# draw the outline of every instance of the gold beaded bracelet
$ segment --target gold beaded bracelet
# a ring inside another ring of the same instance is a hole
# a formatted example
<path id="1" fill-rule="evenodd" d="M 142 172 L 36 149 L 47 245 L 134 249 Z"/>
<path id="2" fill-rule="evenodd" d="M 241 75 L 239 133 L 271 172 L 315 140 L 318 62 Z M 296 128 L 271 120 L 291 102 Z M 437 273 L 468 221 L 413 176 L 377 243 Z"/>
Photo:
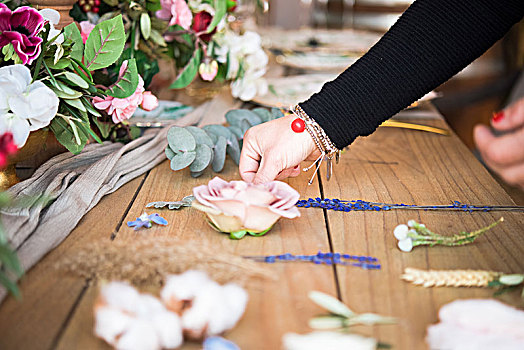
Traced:
<path id="1" fill-rule="evenodd" d="M 303 169 L 303 171 L 308 171 L 316 165 L 315 171 L 308 183 L 311 185 L 316 174 L 317 174 L 323 160 L 326 159 L 327 179 L 329 181 L 332 174 L 332 161 L 334 157 L 337 164 L 339 160 L 340 151 L 333 143 L 319 124 L 312 118 L 298 105 L 291 108 L 291 110 L 297 117 L 304 121 L 306 130 L 307 130 L 321 154 L 309 167 Z"/>

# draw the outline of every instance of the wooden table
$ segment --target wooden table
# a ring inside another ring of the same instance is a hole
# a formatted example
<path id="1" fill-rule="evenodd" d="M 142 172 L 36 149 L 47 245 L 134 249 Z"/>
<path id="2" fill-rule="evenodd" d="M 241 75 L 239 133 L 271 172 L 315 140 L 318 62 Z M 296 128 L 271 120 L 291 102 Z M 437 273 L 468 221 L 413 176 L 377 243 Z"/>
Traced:
<path id="1" fill-rule="evenodd" d="M 310 317 L 323 311 L 307 298 L 308 291 L 317 290 L 337 296 L 357 312 L 374 312 L 399 318 L 399 324 L 354 328 L 357 333 L 373 336 L 397 349 L 423 349 L 426 326 L 438 321 L 437 312 L 442 305 L 458 298 L 491 298 L 494 290 L 480 289 L 436 288 L 430 289 L 414 286 L 400 280 L 400 275 L 405 267 L 440 269 L 487 269 L 511 273 L 524 272 L 524 215 L 520 213 L 504 213 L 505 222 L 469 246 L 452 248 L 443 247 L 417 248 L 409 254 L 398 251 L 392 231 L 396 225 L 415 219 L 438 232 L 450 233 L 482 227 L 499 218 L 502 213 L 432 212 L 405 211 L 367 212 L 328 212 L 318 209 L 301 209 L 302 216 L 294 220 L 281 220 L 269 234 L 261 238 L 247 237 L 239 241 L 233 241 L 209 229 L 200 212 L 189 209 L 178 211 L 160 211 L 170 225 L 136 233 L 124 224 L 143 213 L 146 203 L 157 200 L 175 200 L 189 194 L 194 186 L 205 183 L 215 175 L 210 171 L 198 179 L 192 179 L 186 171 L 172 172 L 167 161 L 103 199 L 81 222 L 65 241 L 28 272 L 21 284 L 23 302 L 10 297 L 0 306 L 0 349 L 103 349 L 109 346 L 93 336 L 93 304 L 98 287 L 81 278 L 63 275 L 52 268 L 57 259 L 73 249 L 102 240 L 133 240 L 136 234 L 173 237 L 183 241 L 195 240 L 208 242 L 220 250 L 240 254 L 315 253 L 319 250 L 376 256 L 382 262 L 382 269 L 377 271 L 296 263 L 281 263 L 267 266 L 279 279 L 248 288 L 250 299 L 245 315 L 235 329 L 225 335 L 245 349 L 281 349 L 281 336 L 287 332 L 309 332 L 307 322 Z M 288 182 L 301 193 L 301 198 L 318 197 L 421 204 L 447 204 L 455 200 L 477 204 L 514 205 L 513 201 L 466 148 L 455 135 L 449 137 L 415 131 L 382 128 L 370 137 L 359 139 L 342 158 L 330 182 L 323 181 L 307 186 L 308 173 Z M 229 161 L 225 170 L 220 176 L 229 180 L 239 178 L 237 167 Z M 518 293 L 510 293 L 500 298 L 514 305 L 519 303 Z M 442 120 L 423 120 L 427 124 L 447 128 Z"/>

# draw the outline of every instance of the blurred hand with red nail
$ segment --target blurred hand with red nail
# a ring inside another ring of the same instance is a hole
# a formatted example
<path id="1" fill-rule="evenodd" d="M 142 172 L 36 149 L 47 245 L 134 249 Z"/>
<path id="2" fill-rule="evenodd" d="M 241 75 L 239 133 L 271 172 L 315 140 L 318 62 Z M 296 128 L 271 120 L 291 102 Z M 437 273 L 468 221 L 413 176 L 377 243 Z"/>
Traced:
<path id="1" fill-rule="evenodd" d="M 499 136 L 495 135 L 486 125 L 477 125 L 474 130 L 474 138 L 478 149 L 485 163 L 505 181 L 511 185 L 517 186 L 524 189 L 524 97 L 502 111 L 495 113 L 491 121 L 492 128 L 503 133 Z"/>

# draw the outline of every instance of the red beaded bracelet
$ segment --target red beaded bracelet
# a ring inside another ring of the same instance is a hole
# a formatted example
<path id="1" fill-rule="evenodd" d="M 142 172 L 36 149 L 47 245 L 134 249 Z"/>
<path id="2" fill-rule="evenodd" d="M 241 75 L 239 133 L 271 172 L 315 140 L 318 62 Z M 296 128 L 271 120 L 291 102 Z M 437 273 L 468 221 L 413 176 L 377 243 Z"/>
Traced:
<path id="1" fill-rule="evenodd" d="M 299 118 L 296 118 L 291 124 L 291 128 L 294 132 L 298 133 L 302 133 L 305 130 L 306 126 L 305 121 Z"/>

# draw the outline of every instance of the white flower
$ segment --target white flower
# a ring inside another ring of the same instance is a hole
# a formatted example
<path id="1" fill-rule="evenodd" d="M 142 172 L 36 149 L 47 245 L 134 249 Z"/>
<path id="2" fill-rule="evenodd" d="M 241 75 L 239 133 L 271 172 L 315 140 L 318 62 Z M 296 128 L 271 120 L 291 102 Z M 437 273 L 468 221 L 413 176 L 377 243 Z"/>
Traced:
<path id="1" fill-rule="evenodd" d="M 54 92 L 40 81 L 31 83 L 31 77 L 30 70 L 23 65 L 19 64 L 0 68 L 0 132 L 12 131 L 16 145 L 20 148 L 25 144 L 30 131 L 34 131 L 42 128 L 48 125 L 54 117 L 58 110 L 59 100 Z"/>
<path id="2" fill-rule="evenodd" d="M 183 341 L 181 322 L 179 317 L 175 313 L 168 311 L 158 299 L 148 294 L 141 294 L 128 284 L 120 282 L 112 282 L 102 288 L 99 300 L 95 308 L 95 334 L 118 349 L 160 349 L 164 348 L 171 349 L 179 347 Z"/>
<path id="3" fill-rule="evenodd" d="M 406 252 L 410 252 L 413 248 L 413 242 L 411 238 L 409 237 L 405 238 L 407 239 L 399 240 L 398 245 L 399 249 L 402 251 Z"/>
<path id="4" fill-rule="evenodd" d="M 399 225 L 394 229 L 394 236 L 399 240 L 403 240 L 407 238 L 407 236 L 409 229 L 407 225 L 403 224 Z"/>
<path id="5" fill-rule="evenodd" d="M 64 42 L 64 37 L 60 30 L 57 30 L 55 27 L 56 24 L 57 26 L 60 20 L 60 16 L 59 12 L 53 9 L 46 8 L 39 11 L 39 12 L 45 20 L 49 21 L 50 25 L 49 39 L 51 39 L 60 34 L 57 38 L 53 43 L 53 44 L 60 45 Z"/>
<path id="6" fill-rule="evenodd" d="M 409 220 L 407 224 L 410 228 L 412 228 L 416 225 L 416 221 L 414 220 Z"/>
<path id="7" fill-rule="evenodd" d="M 377 339 L 369 338 L 354 334 L 348 334 L 336 332 L 312 332 L 303 335 L 292 333 L 286 333 L 283 337 L 283 346 L 284 350 L 315 350 L 319 349 L 326 350 L 340 350 L 344 349 L 359 350 L 375 350 L 377 346 Z"/>

